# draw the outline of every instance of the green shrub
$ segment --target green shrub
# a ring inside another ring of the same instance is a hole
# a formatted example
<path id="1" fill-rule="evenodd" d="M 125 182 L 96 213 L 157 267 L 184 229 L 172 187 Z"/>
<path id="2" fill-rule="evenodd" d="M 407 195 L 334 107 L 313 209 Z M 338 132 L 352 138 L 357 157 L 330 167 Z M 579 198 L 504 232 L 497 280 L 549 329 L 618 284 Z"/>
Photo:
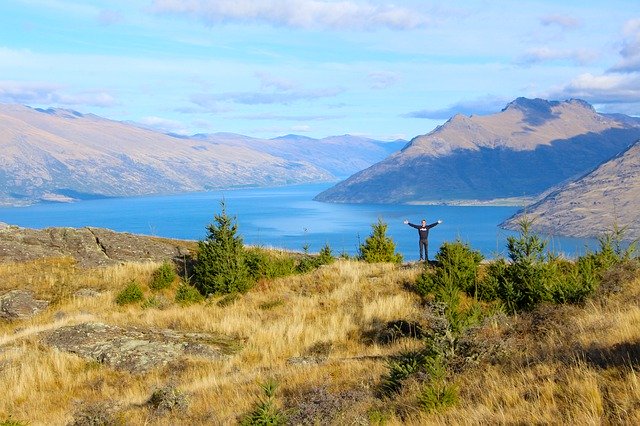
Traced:
<path id="1" fill-rule="evenodd" d="M 250 248 L 245 251 L 245 262 L 249 270 L 249 273 L 253 280 L 257 280 L 263 278 L 269 279 L 291 275 L 296 272 L 295 259 L 291 255 L 270 253 L 260 248 Z"/>
<path id="2" fill-rule="evenodd" d="M 453 385 L 443 382 L 444 383 L 429 384 L 425 385 L 418 397 L 418 402 L 423 410 L 429 413 L 439 412 L 456 404 L 458 400 L 458 389 Z"/>
<path id="3" fill-rule="evenodd" d="M 380 386 L 381 394 L 385 396 L 390 396 L 399 392 L 404 381 L 424 369 L 425 359 L 424 355 L 420 352 L 408 352 L 399 355 L 389 361 L 388 364 L 389 371 L 385 377 L 383 377 L 382 382 Z"/>
<path id="4" fill-rule="evenodd" d="M 229 217 L 226 213 L 226 208 L 223 200 L 221 204 L 221 213 L 214 216 L 214 222 L 207 227 L 208 233 L 206 240 L 198 242 L 198 249 L 197 261 L 194 267 L 194 275 L 196 288 L 204 295 L 215 294 L 226 294 L 236 292 L 243 292 L 249 289 L 253 284 L 245 258 L 245 252 L 242 239 L 237 233 L 237 225 L 234 218 Z"/>
<path id="5" fill-rule="evenodd" d="M 118 305 L 124 305 L 139 302 L 143 300 L 144 298 L 143 290 L 137 282 L 132 281 L 116 296 L 115 301 Z"/>
<path id="6" fill-rule="evenodd" d="M 494 297 L 500 298 L 508 312 L 515 312 L 521 310 L 530 310 L 543 301 L 553 301 L 553 288 L 558 286 L 562 278 L 558 276 L 558 272 L 553 266 L 545 262 L 545 254 L 546 242 L 531 232 L 532 222 L 525 217 L 519 224 L 520 232 L 518 236 L 511 236 L 507 238 L 508 255 L 511 260 L 509 264 L 500 259 L 491 263 L 487 269 L 487 275 L 478 288 L 478 296 L 486 301 Z"/>
<path id="7" fill-rule="evenodd" d="M 275 395 L 278 385 L 274 380 L 269 380 L 261 387 L 264 393 L 263 397 L 259 398 L 251 412 L 244 416 L 240 423 L 243 426 L 265 425 L 274 426 L 286 424 L 286 417 L 284 413 L 279 407 L 276 400 Z"/>
<path id="8" fill-rule="evenodd" d="M 318 265 L 327 265 L 332 263 L 336 260 L 332 252 L 331 248 L 328 243 L 325 243 L 325 244 L 321 250 L 320 251 L 317 260 Z"/>
<path id="9" fill-rule="evenodd" d="M 477 286 L 477 278 L 478 268 L 483 258 L 482 254 L 478 251 L 471 249 L 469 245 L 458 240 L 452 243 L 447 242 L 443 243 L 435 257 L 439 267 L 444 271 L 451 276 L 451 278 L 458 287 L 470 295 L 476 295 L 478 291 Z"/>
<path id="10" fill-rule="evenodd" d="M 386 235 L 388 226 L 380 217 L 377 223 L 372 225 L 372 233 L 359 248 L 359 258 L 369 263 L 386 262 L 401 263 L 403 258 L 401 254 L 395 252 L 396 248 L 395 243 L 391 238 Z"/>
<path id="11" fill-rule="evenodd" d="M 170 286 L 177 277 L 173 264 L 165 260 L 162 265 L 153 273 L 149 287 L 154 290 L 158 290 L 166 288 Z"/>
<path id="12" fill-rule="evenodd" d="M 175 302 L 179 304 L 184 306 L 192 304 L 201 302 L 204 298 L 196 288 L 190 285 L 185 283 L 181 283 L 178 288 L 175 295 Z"/>

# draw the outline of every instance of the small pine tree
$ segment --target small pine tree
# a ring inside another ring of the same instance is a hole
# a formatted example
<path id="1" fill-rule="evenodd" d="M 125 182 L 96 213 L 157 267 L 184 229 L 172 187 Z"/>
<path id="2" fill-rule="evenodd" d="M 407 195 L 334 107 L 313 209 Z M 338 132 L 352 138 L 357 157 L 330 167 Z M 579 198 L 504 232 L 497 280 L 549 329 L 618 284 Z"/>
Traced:
<path id="1" fill-rule="evenodd" d="M 234 218 L 227 216 L 225 202 L 221 201 L 221 213 L 214 216 L 214 222 L 207 227 L 208 233 L 206 240 L 198 242 L 199 251 L 194 269 L 194 275 L 196 287 L 203 295 L 216 294 L 225 294 L 237 292 L 243 292 L 249 289 L 252 284 L 248 267 L 245 260 L 245 250 L 241 236 L 237 235 L 237 225 Z"/>
<path id="2" fill-rule="evenodd" d="M 377 223 L 372 224 L 372 233 L 359 248 L 360 253 L 359 258 L 369 263 L 386 262 L 398 263 L 402 262 L 402 255 L 395 252 L 396 247 L 394 241 L 386 235 L 388 225 L 380 218 L 379 218 Z"/>
<path id="3" fill-rule="evenodd" d="M 330 243 L 325 243 L 325 244 L 321 250 L 320 250 L 318 258 L 318 263 L 321 265 L 325 265 L 333 263 L 335 261 L 335 257 L 333 255 L 332 250 L 329 244 Z"/>

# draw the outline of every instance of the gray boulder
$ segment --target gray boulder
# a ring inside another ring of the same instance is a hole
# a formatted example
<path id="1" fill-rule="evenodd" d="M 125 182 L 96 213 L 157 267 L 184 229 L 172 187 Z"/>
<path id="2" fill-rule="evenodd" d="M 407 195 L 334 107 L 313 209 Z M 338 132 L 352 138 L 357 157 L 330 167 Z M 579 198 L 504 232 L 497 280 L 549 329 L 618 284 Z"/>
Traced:
<path id="1" fill-rule="evenodd" d="M 132 373 L 143 373 L 189 355 L 213 359 L 218 359 L 232 353 L 236 345 L 232 339 L 216 335 L 201 333 L 184 333 L 171 330 L 157 330 L 133 328 L 123 328 L 100 323 L 84 323 L 78 325 L 66 326 L 53 331 L 43 333 L 43 343 L 67 352 L 73 353 L 90 360 L 105 364 L 116 369 L 128 371 Z"/>
<path id="2" fill-rule="evenodd" d="M 11 290 L 0 297 L 0 319 L 9 320 L 26 319 L 34 316 L 46 309 L 50 302 L 43 300 L 38 300 L 34 298 L 33 292 L 22 290 Z"/>

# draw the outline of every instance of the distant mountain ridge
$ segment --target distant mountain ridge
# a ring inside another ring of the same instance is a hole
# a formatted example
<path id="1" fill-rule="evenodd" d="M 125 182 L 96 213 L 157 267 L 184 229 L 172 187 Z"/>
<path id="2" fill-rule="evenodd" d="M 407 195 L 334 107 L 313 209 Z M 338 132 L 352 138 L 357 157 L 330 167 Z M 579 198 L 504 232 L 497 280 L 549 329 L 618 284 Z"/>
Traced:
<path id="1" fill-rule="evenodd" d="M 517 98 L 497 114 L 469 117 L 458 114 L 428 134 L 415 137 L 405 148 L 318 195 L 315 200 L 331 202 L 366 203 L 443 203 L 460 200 L 486 200 L 537 195 L 554 186 L 578 177 L 627 148 L 640 137 L 640 120 L 626 116 L 609 116 L 597 113 L 592 106 L 582 100 L 552 101 L 537 99 Z"/>
<path id="2" fill-rule="evenodd" d="M 538 202 L 528 207 L 501 225 L 516 230 L 519 221 L 525 217 L 533 221 L 533 229 L 553 235 L 565 235 L 583 237 L 599 236 L 612 231 L 615 225 L 625 229 L 624 237 L 630 240 L 640 239 L 640 140 L 627 150 L 599 166 L 584 176 L 557 189 Z"/>
<path id="3" fill-rule="evenodd" d="M 36 109 L 24 106 L 0 104 L 0 204 L 16 205 L 46 200 L 62 201 L 72 199 L 111 196 L 128 196 L 175 193 L 247 186 L 274 186 L 301 183 L 331 181 L 356 171 L 364 164 L 369 165 L 384 158 L 389 153 L 379 146 L 384 143 L 356 137 L 345 136 L 325 145 L 324 140 L 309 140 L 305 151 L 298 142 L 288 150 L 285 139 L 281 141 L 265 140 L 230 134 L 187 136 L 169 135 L 128 123 L 109 120 L 95 115 L 62 109 Z M 361 155 L 348 145 L 357 140 L 357 146 L 367 147 Z M 334 152 L 348 152 L 346 158 Z M 399 143 L 391 143 L 390 147 L 401 147 Z M 323 156 L 330 156 L 333 148 L 332 161 Z"/>

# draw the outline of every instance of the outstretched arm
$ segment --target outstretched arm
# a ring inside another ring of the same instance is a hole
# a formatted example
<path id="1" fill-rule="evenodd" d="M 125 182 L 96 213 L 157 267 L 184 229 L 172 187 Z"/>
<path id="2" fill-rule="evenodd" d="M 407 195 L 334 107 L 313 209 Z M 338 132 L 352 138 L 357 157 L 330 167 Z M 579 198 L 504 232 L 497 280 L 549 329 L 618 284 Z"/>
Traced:
<path id="1" fill-rule="evenodd" d="M 414 224 L 413 224 L 408 221 L 409 220 L 404 220 L 403 223 L 409 225 L 411 227 L 418 229 L 422 226 Z"/>
<path id="2" fill-rule="evenodd" d="M 443 222 L 441 221 L 443 220 L 439 220 L 427 226 L 429 229 L 434 227 Z"/>

